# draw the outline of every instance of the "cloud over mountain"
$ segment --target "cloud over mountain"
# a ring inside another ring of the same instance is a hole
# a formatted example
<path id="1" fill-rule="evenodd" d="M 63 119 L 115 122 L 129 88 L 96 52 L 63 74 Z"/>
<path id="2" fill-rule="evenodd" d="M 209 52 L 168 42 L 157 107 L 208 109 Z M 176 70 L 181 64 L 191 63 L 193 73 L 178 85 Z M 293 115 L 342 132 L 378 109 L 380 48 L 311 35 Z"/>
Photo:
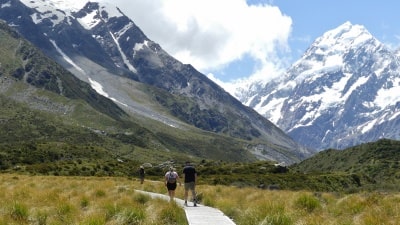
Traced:
<path id="1" fill-rule="evenodd" d="M 244 0 L 221 0 L 217 1 L 207 0 L 200 1 L 196 0 L 165 0 L 143 1 L 134 0 L 130 1 L 117 0 L 117 1 L 103 0 L 118 5 L 147 35 L 151 39 L 159 43 L 173 56 L 184 63 L 192 65 L 204 73 L 218 73 L 219 69 L 229 66 L 230 63 L 239 61 L 246 57 L 254 63 L 253 73 L 279 70 L 276 66 L 281 59 L 277 57 L 279 51 L 284 51 L 288 49 L 287 43 L 291 30 L 292 21 L 290 17 L 283 15 L 279 8 L 265 4 L 261 5 L 250 5 Z"/>

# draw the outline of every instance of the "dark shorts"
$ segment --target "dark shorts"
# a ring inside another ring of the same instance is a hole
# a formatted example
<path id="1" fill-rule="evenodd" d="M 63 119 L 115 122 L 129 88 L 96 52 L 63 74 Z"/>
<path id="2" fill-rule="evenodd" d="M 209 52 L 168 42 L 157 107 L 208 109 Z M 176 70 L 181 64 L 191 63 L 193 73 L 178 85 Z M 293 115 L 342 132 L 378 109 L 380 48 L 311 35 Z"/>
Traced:
<path id="1" fill-rule="evenodd" d="M 195 190 L 195 182 L 188 182 L 184 184 L 185 191 L 186 190 Z"/>
<path id="2" fill-rule="evenodd" d="M 175 183 L 167 183 L 167 189 L 170 190 L 175 190 L 177 186 L 177 185 L 176 181 Z"/>

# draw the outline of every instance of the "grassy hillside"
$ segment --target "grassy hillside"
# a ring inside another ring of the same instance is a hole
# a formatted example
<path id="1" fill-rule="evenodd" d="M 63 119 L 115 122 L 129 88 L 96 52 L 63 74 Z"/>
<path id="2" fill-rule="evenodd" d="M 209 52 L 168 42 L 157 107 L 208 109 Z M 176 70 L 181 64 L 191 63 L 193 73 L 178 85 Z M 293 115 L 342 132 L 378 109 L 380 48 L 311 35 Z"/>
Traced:
<path id="1" fill-rule="evenodd" d="M 289 167 L 279 166 L 270 161 L 248 162 L 231 162 L 219 160 L 191 159 L 195 164 L 199 174 L 201 184 L 234 186 L 239 187 L 258 187 L 264 189 L 299 190 L 339 192 L 357 192 L 365 190 L 398 190 L 399 181 L 396 168 L 397 162 L 392 160 L 396 158 L 397 152 L 390 154 L 389 152 L 397 147 L 398 141 L 381 140 L 377 142 L 358 146 L 348 150 L 342 151 L 327 150 L 301 163 Z M 29 142 L 23 142 L 13 146 L 18 146 L 17 150 L 9 147 L 6 143 L 1 145 L 2 151 L 0 155 L 1 170 L 26 174 L 37 174 L 63 176 L 67 175 L 82 176 L 101 176 L 136 177 L 139 166 L 146 162 L 153 166 L 146 168 L 147 179 L 160 180 L 168 167 L 172 165 L 180 172 L 183 168 L 184 162 L 189 159 L 188 156 L 171 153 L 167 155 L 158 153 L 157 151 L 150 153 L 144 148 L 129 149 L 130 145 L 120 146 L 114 151 L 109 150 L 116 141 L 108 137 L 100 139 L 100 143 L 96 143 L 96 135 L 91 142 L 81 141 L 82 145 L 74 144 L 68 144 L 61 142 L 46 142 L 33 144 Z M 382 158 L 377 158 L 377 153 L 371 150 L 379 146 L 381 156 L 392 159 L 390 163 Z M 353 159 L 367 163 L 357 164 Z M 360 155 L 350 152 L 354 150 L 359 151 Z M 387 149 L 386 154 L 381 149 Z M 85 135 L 86 139 L 91 135 Z"/>
<path id="2" fill-rule="evenodd" d="M 0 167 L 4 169 L 42 163 L 63 164 L 68 161 L 74 164 L 76 160 L 85 161 L 91 165 L 117 162 L 117 158 L 121 158 L 126 162 L 161 162 L 166 160 L 186 158 L 200 159 L 204 158 L 219 159 L 224 159 L 228 161 L 255 161 L 255 157 L 245 150 L 243 146 L 251 146 L 252 143 L 210 132 L 205 132 L 192 126 L 185 125 L 178 130 L 160 121 L 133 114 L 129 115 L 110 100 L 98 94 L 87 84 L 79 80 L 63 68 L 51 60 L 4 23 L 0 22 L 0 101 L 2 106 L 0 110 Z M 156 98 L 152 93 L 161 93 L 162 91 L 146 87 L 147 94 Z M 58 169 L 58 173 L 64 174 L 65 169 Z M 153 104 L 158 104 L 155 99 Z M 88 174 L 97 173 L 92 171 Z"/>
<path id="3" fill-rule="evenodd" d="M 352 174 L 362 174 L 369 177 L 369 179 L 377 185 L 383 187 L 387 185 L 396 187 L 399 182 L 400 174 L 399 170 L 400 166 L 400 141 L 383 139 L 376 142 L 366 143 L 343 150 L 335 150 L 331 149 L 323 151 L 308 159 L 291 167 L 294 170 L 302 173 L 315 174 L 339 173 Z"/>

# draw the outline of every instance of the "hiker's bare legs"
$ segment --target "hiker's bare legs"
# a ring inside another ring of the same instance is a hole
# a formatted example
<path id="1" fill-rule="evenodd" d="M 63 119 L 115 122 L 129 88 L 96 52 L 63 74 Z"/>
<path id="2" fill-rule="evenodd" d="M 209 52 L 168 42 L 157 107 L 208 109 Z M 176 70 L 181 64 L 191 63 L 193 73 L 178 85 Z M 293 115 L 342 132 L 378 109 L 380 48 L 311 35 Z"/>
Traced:
<path id="1" fill-rule="evenodd" d="M 195 205 L 195 207 L 197 202 L 195 189 L 190 189 L 191 191 L 192 198 Z M 184 197 L 185 204 L 187 204 L 188 197 L 189 193 L 188 195 L 189 190 L 185 190 Z"/>
<path id="2" fill-rule="evenodd" d="M 193 202 L 196 204 L 197 202 L 195 189 L 193 189 L 191 190 Z"/>
<path id="3" fill-rule="evenodd" d="M 176 191 L 170 190 L 169 189 L 169 193 L 170 201 L 173 201 L 174 200 L 175 192 Z"/>
<path id="4" fill-rule="evenodd" d="M 188 190 L 185 190 L 184 194 L 184 198 L 185 202 L 187 202 L 188 194 Z"/>

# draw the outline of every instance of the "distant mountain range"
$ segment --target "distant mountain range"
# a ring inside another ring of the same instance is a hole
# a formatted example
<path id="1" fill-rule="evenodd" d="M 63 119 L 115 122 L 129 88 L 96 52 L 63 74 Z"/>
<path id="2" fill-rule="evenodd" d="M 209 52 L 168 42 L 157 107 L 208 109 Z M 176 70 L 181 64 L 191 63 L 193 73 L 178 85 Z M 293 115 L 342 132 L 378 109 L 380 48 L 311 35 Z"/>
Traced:
<path id="1" fill-rule="evenodd" d="M 233 161 L 251 161 L 259 159 L 290 163 L 297 162 L 312 155 L 315 151 L 300 145 L 272 123 L 251 108 L 244 105 L 191 66 L 183 64 L 172 57 L 156 43 L 152 41 L 119 9 L 111 5 L 89 2 L 81 8 L 71 5 L 69 1 L 41 0 L 0 0 L 0 19 L 21 35 L 16 41 L 11 38 L 1 40 L 3 48 L 11 43 L 23 42 L 21 37 L 28 40 L 48 57 L 58 63 L 54 65 L 43 58 L 33 59 L 29 58 L 32 49 L 17 57 L 14 64 L 6 61 L 11 55 L 5 55 L 0 58 L 1 77 L 8 78 L 29 85 L 20 89 L 20 93 L 30 92 L 30 99 L 46 99 L 38 102 L 16 97 L 16 87 L 0 94 L 5 97 L 36 110 L 42 110 L 57 116 L 68 115 L 77 127 L 84 127 L 97 136 L 103 134 L 119 143 L 127 144 L 134 140 L 132 145 L 149 150 L 148 154 L 161 155 L 176 155 L 181 153 L 188 157 L 206 158 Z M 66 98 L 81 99 L 97 112 L 90 111 L 89 120 L 81 120 L 87 116 L 78 110 L 87 107 L 75 102 L 70 107 L 66 107 L 65 99 L 61 100 L 54 97 L 43 97 L 43 90 Z M 36 74 L 31 73 L 25 57 L 40 68 Z M 70 110 L 58 110 L 49 106 L 56 105 Z M 17 44 L 12 51 L 22 51 Z M 3 26 L 7 33 L 12 33 L 11 29 Z M 39 107 L 42 102 L 46 101 L 46 107 Z M 101 119 L 93 119 L 98 112 Z M 131 154 L 123 147 L 126 155 Z M 70 73 L 64 72 L 65 67 Z"/>
<path id="2" fill-rule="evenodd" d="M 236 96 L 240 101 L 256 110 L 274 123 L 298 142 L 310 148 L 321 150 L 329 148 L 342 149 L 362 143 L 373 141 L 383 138 L 400 139 L 400 65 L 399 50 L 395 51 L 391 50 L 371 35 L 365 27 L 347 22 L 342 25 L 325 33 L 321 37 L 317 38 L 300 59 L 291 66 L 280 78 L 267 83 L 259 82 L 254 82 L 249 85 L 237 89 Z"/>

